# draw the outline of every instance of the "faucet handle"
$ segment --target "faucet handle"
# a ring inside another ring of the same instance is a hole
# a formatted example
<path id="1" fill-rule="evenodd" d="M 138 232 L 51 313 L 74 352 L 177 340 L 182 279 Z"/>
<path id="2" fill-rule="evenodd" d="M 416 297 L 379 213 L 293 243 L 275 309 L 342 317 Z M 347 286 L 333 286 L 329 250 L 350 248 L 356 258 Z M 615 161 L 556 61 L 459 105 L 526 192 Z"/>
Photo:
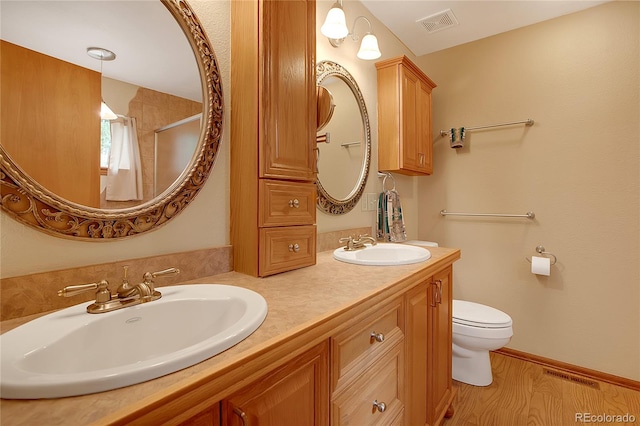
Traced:
<path id="1" fill-rule="evenodd" d="M 128 277 L 127 279 L 129 265 L 123 265 L 123 283 L 126 282 L 128 283 Z"/>
<path id="2" fill-rule="evenodd" d="M 151 273 L 152 272 L 148 272 L 144 274 L 144 277 L 154 278 L 158 277 L 171 275 L 175 275 L 180 273 L 180 270 L 177 268 L 171 267 L 173 268 L 170 268 L 155 272 Z"/>
<path id="3" fill-rule="evenodd" d="M 181 271 L 177 268 L 172 268 L 174 267 L 155 272 L 147 272 L 143 275 L 143 279 L 145 283 L 152 283 L 153 278 L 159 277 L 179 274 L 180 272 Z"/>
<path id="4" fill-rule="evenodd" d="M 58 296 L 65 297 L 71 297 L 92 290 L 96 290 L 96 302 L 105 302 L 111 300 L 111 294 L 108 288 L 108 282 L 105 280 L 101 280 L 101 281 L 94 283 L 67 286 L 62 289 L 58 291 Z"/>
<path id="5" fill-rule="evenodd" d="M 353 236 L 349 235 L 348 237 L 344 237 L 339 239 L 340 244 L 341 243 L 346 243 L 346 247 L 344 247 L 345 250 L 350 251 L 354 249 L 354 244 L 356 243 L 355 236 Z"/>
<path id="6" fill-rule="evenodd" d="M 123 298 L 129 297 L 134 291 L 134 286 L 130 285 L 127 275 L 128 275 L 128 271 L 129 265 L 123 265 L 123 276 L 122 281 L 116 291 L 118 295 L 118 297 Z"/>

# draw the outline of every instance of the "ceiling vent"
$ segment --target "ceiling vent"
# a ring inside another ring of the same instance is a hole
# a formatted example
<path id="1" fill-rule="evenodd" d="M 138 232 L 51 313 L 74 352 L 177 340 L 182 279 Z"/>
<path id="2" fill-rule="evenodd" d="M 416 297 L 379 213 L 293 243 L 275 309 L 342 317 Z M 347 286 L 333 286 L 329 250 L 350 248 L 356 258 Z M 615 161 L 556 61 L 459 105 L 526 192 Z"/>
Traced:
<path id="1" fill-rule="evenodd" d="M 450 8 L 443 11 L 421 19 L 415 22 L 424 27 L 429 34 L 430 34 L 452 27 L 458 25 L 458 21 L 453 13 Z"/>

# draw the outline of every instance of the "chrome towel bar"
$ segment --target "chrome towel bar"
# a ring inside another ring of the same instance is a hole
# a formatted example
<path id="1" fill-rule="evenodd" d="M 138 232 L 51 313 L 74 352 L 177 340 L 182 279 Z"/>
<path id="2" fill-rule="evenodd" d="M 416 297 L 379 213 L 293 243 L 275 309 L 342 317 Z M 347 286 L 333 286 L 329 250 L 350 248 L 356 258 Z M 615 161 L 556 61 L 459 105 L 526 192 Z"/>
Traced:
<path id="1" fill-rule="evenodd" d="M 520 124 L 524 124 L 527 126 L 531 126 L 535 123 L 533 119 L 529 119 L 525 120 L 518 121 L 505 123 L 489 125 L 470 127 L 464 127 L 464 131 L 470 131 L 488 128 L 507 126 L 511 125 Z M 451 130 L 441 130 L 439 134 L 443 137 L 451 134 Z"/>
<path id="2" fill-rule="evenodd" d="M 465 216 L 488 217 L 498 217 L 521 218 L 526 218 L 531 220 L 535 218 L 535 213 L 531 211 L 524 214 L 509 214 L 487 213 L 470 213 L 448 212 L 445 210 L 441 210 L 439 215 L 446 216 L 450 215 L 453 216 Z"/>

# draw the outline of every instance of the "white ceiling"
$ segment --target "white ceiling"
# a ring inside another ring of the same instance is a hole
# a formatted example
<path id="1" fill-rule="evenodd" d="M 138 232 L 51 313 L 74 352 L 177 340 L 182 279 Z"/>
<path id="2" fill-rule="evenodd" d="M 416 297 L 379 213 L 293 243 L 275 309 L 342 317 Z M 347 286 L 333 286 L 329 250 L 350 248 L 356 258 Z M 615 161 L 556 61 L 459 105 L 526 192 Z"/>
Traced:
<path id="1" fill-rule="evenodd" d="M 103 63 L 103 74 L 108 77 L 194 100 L 201 100 L 202 88 L 194 56 L 185 36 L 171 15 L 159 1 L 151 0 L 126 1 L 110 0 L 69 1 L 65 0 L 0 0 L 0 35 L 2 39 L 100 72 L 100 61 L 91 58 L 85 53 L 88 46 L 102 47 L 117 53 L 116 61 Z M 417 56 L 443 49 L 601 4 L 609 0 L 544 0 L 528 1 L 510 0 L 494 1 L 482 0 L 460 1 L 406 0 L 359 0 L 382 22 Z M 458 25 L 430 34 L 415 21 L 450 8 L 458 21 Z"/>
<path id="2" fill-rule="evenodd" d="M 605 3 L 610 0 L 597 1 L 573 0 L 566 1 L 554 0 L 503 0 L 499 1 L 481 0 L 464 1 L 406 0 L 360 0 L 363 5 L 407 46 L 417 57 L 451 47 L 536 23 Z M 429 33 L 417 21 L 448 9 L 451 10 L 458 21 L 458 25 L 448 27 L 437 32 Z"/>
<path id="3" fill-rule="evenodd" d="M 50 0 L 39 1 L 23 0 L 0 0 L 0 35 L 3 40 L 100 72 L 100 61 L 89 57 L 86 52 L 87 47 L 100 47 L 113 51 L 116 55 L 115 61 L 103 63 L 103 76 L 198 101 L 202 100 L 202 87 L 194 55 L 185 35 L 168 10 L 158 1 L 148 1 L 86 0 L 82 1 Z"/>

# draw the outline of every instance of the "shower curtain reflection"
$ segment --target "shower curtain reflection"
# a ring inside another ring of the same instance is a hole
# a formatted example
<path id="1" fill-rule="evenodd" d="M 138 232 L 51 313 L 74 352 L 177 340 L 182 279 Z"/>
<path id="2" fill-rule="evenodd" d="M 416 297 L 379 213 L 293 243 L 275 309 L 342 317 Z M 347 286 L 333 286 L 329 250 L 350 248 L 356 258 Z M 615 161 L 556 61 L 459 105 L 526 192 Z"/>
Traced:
<path id="1" fill-rule="evenodd" d="M 111 201 L 119 201 L 142 200 L 143 194 L 142 173 L 139 147 L 138 143 L 135 118 L 122 116 L 119 116 L 118 119 L 111 122 L 111 148 L 109 158 L 109 164 L 107 172 L 106 189 L 106 200 Z"/>

